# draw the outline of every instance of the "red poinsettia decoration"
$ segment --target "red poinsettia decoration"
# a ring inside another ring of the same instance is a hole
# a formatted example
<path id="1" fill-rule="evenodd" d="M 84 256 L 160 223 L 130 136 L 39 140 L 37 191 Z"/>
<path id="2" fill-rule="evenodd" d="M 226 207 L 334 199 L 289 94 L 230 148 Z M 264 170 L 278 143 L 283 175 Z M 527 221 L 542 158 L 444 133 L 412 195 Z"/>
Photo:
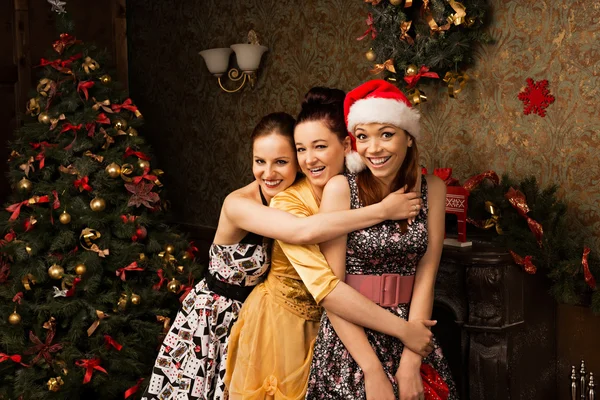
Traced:
<path id="1" fill-rule="evenodd" d="M 551 95 L 548 89 L 548 81 L 544 80 L 537 82 L 530 78 L 526 79 L 527 85 L 526 89 L 518 95 L 519 100 L 523 101 L 524 105 L 523 113 L 527 115 L 533 112 L 544 118 L 546 114 L 546 108 L 555 101 L 555 97 Z"/>
<path id="2" fill-rule="evenodd" d="M 138 184 L 125 184 L 126 189 L 132 194 L 127 206 L 134 206 L 138 207 L 142 205 L 146 206 L 148 208 L 153 208 L 152 203 L 158 202 L 160 198 L 158 194 L 152 191 L 154 184 L 150 182 L 143 181 Z"/>

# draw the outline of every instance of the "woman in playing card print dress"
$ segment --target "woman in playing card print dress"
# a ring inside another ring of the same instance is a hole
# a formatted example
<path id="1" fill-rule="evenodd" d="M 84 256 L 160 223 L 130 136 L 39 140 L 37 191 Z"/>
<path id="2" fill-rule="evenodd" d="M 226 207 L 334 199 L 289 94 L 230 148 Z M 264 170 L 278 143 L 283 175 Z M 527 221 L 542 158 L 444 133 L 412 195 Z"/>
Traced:
<path id="1" fill-rule="evenodd" d="M 409 225 L 404 221 L 387 221 L 372 227 L 354 232 L 321 245 L 321 249 L 337 276 L 396 315 L 406 319 L 425 319 L 431 317 L 435 280 L 444 239 L 445 184 L 438 177 L 421 175 L 418 159 L 417 142 L 420 132 L 419 122 L 420 116 L 397 87 L 387 81 L 372 80 L 356 88 L 346 96 L 344 107 L 348 129 L 355 143 L 354 147 L 367 168 L 356 174 L 335 177 L 327 184 L 336 196 L 323 197 L 320 210 L 327 212 L 351 208 L 356 209 L 377 201 L 388 192 L 404 186 L 421 188 L 423 206 L 415 220 Z M 314 350 L 306 398 L 312 400 L 357 399 L 444 400 L 458 398 L 448 367 L 437 344 L 433 341 L 435 351 L 425 358 L 405 347 L 401 341 L 394 337 L 353 325 L 332 314 L 324 313 Z"/>
<path id="2" fill-rule="evenodd" d="M 224 202 L 214 242 L 209 250 L 210 260 L 206 275 L 186 297 L 161 347 L 147 388 L 141 399 L 145 400 L 190 399 L 227 399 L 223 381 L 230 329 L 237 318 L 240 307 L 254 286 L 262 280 L 270 265 L 270 242 L 264 237 L 283 238 L 291 242 L 315 243 L 390 219 L 404 218 L 414 202 L 400 202 L 392 196 L 377 205 L 358 211 L 324 214 L 308 218 L 298 218 L 285 212 L 266 207 L 273 196 L 289 186 L 296 180 L 298 170 L 293 139 L 294 119 L 286 113 L 273 113 L 264 117 L 255 128 L 251 137 L 253 148 L 253 173 L 256 181 L 230 194 Z"/>

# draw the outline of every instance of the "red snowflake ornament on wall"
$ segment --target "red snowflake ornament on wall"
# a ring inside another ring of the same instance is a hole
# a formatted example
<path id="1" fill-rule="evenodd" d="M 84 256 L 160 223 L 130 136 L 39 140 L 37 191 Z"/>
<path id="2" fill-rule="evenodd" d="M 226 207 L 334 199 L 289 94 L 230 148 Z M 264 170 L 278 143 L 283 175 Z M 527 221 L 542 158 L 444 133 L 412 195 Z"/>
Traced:
<path id="1" fill-rule="evenodd" d="M 548 80 L 543 80 L 535 83 L 531 78 L 526 79 L 527 85 L 526 89 L 518 95 L 519 100 L 523 101 L 524 105 L 523 113 L 527 115 L 533 112 L 544 118 L 546 114 L 546 108 L 556 100 L 550 93 L 548 89 Z"/>

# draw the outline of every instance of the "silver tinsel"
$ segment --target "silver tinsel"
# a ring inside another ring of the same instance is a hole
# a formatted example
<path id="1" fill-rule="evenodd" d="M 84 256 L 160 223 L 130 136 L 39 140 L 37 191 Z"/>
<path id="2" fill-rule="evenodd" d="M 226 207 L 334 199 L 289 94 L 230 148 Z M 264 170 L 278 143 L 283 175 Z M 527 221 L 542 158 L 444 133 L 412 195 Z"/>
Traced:
<path id="1" fill-rule="evenodd" d="M 52 6 L 52 11 L 57 12 L 55 13 L 61 14 L 66 13 L 66 11 L 64 7 L 66 4 L 66 2 L 58 0 L 47 0 Z"/>

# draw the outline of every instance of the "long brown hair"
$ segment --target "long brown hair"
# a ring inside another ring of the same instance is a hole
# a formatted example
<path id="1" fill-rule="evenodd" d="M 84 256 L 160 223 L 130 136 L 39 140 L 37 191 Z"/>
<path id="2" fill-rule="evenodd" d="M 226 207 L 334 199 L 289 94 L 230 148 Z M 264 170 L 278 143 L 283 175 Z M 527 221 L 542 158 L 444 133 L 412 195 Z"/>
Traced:
<path id="1" fill-rule="evenodd" d="M 404 160 L 392 183 L 391 192 L 398 190 L 407 185 L 407 191 L 412 191 L 415 187 L 420 174 L 420 168 L 418 160 L 418 149 L 416 140 L 407 133 L 412 139 L 412 146 L 408 147 L 406 155 Z M 371 205 L 380 202 L 385 196 L 381 187 L 369 169 L 367 168 L 357 174 L 357 183 L 359 190 L 359 198 L 363 206 Z M 408 224 L 405 219 L 400 222 L 401 233 L 406 233 Z"/>

